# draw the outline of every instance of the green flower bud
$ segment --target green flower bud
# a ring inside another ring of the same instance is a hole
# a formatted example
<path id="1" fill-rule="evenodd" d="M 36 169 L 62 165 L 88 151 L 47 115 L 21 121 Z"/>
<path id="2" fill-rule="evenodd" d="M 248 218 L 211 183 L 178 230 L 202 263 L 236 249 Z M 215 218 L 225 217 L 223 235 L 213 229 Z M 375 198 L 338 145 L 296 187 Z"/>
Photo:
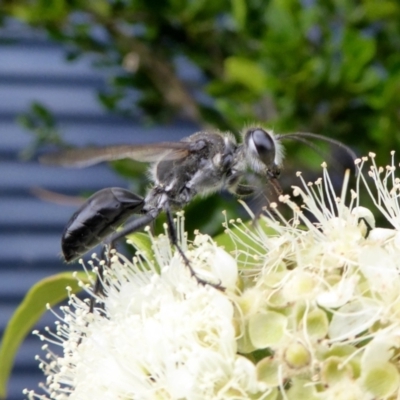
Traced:
<path id="1" fill-rule="evenodd" d="M 258 381 L 263 381 L 268 387 L 274 387 L 279 385 L 279 362 L 272 357 L 267 357 L 258 362 L 256 367 L 257 373 L 257 377 Z"/>
<path id="2" fill-rule="evenodd" d="M 252 343 L 256 348 L 260 349 L 274 346 L 280 343 L 284 339 L 285 331 L 287 324 L 287 318 L 283 315 L 277 312 L 269 311 L 270 312 L 256 314 L 250 317 L 248 327 L 249 336 Z"/>
<path id="3" fill-rule="evenodd" d="M 361 379 L 361 383 L 365 390 L 372 394 L 376 398 L 380 399 L 387 398 L 399 389 L 400 379 L 400 375 L 398 370 L 391 362 L 387 362 L 380 365 L 372 367 L 366 372 L 362 374 Z"/>
<path id="4" fill-rule="evenodd" d="M 304 345 L 298 342 L 294 342 L 289 345 L 286 349 L 284 354 L 284 358 L 289 367 L 293 369 L 299 369 L 305 367 L 309 365 L 311 361 L 311 357 L 310 352 L 306 349 Z"/>

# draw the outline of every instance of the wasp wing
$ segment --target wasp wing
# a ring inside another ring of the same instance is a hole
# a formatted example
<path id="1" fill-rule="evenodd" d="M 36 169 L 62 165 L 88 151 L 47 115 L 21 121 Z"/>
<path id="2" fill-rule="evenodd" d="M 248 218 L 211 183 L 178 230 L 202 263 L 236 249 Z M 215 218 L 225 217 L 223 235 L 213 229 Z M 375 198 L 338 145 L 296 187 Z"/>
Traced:
<path id="1" fill-rule="evenodd" d="M 103 147 L 92 147 L 71 149 L 44 155 L 40 158 L 40 162 L 45 164 L 80 168 L 87 167 L 102 162 L 130 158 L 142 162 L 156 162 L 162 160 L 171 160 L 180 159 L 186 157 L 189 153 L 191 146 L 190 142 L 161 142 L 159 143 L 140 145 L 118 145 Z"/>

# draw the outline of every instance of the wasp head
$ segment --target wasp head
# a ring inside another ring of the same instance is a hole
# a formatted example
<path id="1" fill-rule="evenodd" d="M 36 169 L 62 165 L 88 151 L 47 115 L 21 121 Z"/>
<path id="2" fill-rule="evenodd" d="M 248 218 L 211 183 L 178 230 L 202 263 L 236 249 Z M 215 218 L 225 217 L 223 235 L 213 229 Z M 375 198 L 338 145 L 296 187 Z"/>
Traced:
<path id="1" fill-rule="evenodd" d="M 248 164 L 257 173 L 264 173 L 269 172 L 274 174 L 279 171 L 283 157 L 283 148 L 280 142 L 276 139 L 272 130 L 267 130 L 260 127 L 251 127 L 245 129 L 243 133 L 243 138 L 244 154 Z"/>

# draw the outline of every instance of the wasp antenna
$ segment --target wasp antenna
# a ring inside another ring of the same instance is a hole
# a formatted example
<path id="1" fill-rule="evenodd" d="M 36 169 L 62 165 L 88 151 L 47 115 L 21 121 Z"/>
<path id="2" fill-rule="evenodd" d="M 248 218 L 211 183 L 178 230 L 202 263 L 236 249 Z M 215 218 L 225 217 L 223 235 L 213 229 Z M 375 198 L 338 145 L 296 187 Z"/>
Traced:
<path id="1" fill-rule="evenodd" d="M 289 139 L 294 140 L 303 144 L 312 149 L 316 154 L 320 155 L 322 159 L 326 158 L 326 154 L 317 146 L 313 143 L 305 138 L 301 137 L 291 137 L 287 139 Z M 283 135 L 286 136 L 288 135 Z"/>
<path id="2" fill-rule="evenodd" d="M 289 139 L 296 140 L 305 144 L 312 148 L 307 138 L 311 138 L 323 141 L 332 144 L 341 148 L 351 157 L 353 161 L 358 157 L 353 150 L 349 147 L 343 143 L 337 140 L 330 138 L 321 135 L 308 132 L 293 132 L 295 133 L 290 133 L 282 135 L 279 135 L 279 140 Z"/>

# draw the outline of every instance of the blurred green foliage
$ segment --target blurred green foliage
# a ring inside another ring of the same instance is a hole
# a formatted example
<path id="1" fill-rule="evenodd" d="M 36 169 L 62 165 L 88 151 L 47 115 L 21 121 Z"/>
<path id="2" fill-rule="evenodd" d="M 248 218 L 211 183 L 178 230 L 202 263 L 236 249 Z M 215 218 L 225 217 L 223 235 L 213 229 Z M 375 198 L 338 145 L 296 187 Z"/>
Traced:
<path id="1" fill-rule="evenodd" d="M 98 97 L 109 110 L 137 116 L 139 109 L 142 119 L 165 123 L 176 118 L 186 118 L 202 126 L 212 126 L 237 132 L 247 123 L 256 122 L 265 123 L 280 132 L 309 131 L 338 139 L 351 146 L 361 155 L 377 150 L 382 164 L 387 162 L 390 150 L 398 148 L 400 141 L 398 130 L 400 114 L 400 3 L 396 0 L 220 0 L 2 0 L 0 11 L 46 31 L 50 37 L 63 43 L 68 60 L 90 56 L 97 68 L 107 67 L 110 74 L 109 86 Z M 198 78 L 191 80 L 179 69 L 182 59 L 198 72 Z M 287 165 L 296 167 L 299 161 L 294 154 L 299 145 L 288 145 Z M 307 152 L 300 162 L 308 164 L 310 156 Z M 133 94 L 139 95 L 139 101 L 132 102 Z"/>
<path id="2" fill-rule="evenodd" d="M 34 134 L 34 141 L 20 153 L 20 158 L 23 160 L 27 160 L 33 157 L 40 147 L 44 145 L 51 144 L 59 146 L 63 146 L 65 145 L 57 129 L 57 124 L 55 118 L 48 109 L 38 102 L 33 102 L 28 110 L 17 117 L 17 121 L 20 125 Z"/>
<path id="3" fill-rule="evenodd" d="M 139 106 L 147 116 L 154 118 L 170 118 L 178 114 L 191 118 L 202 124 L 225 125 L 237 130 L 247 121 L 266 121 L 278 130 L 306 130 L 343 139 L 346 143 L 359 145 L 362 137 L 366 146 L 383 145 L 387 151 L 399 144 L 400 136 L 396 134 L 399 120 L 400 52 L 400 3 L 392 0 L 303 0 L 222 0 L 217 2 L 209 0 L 51 0 L 3 0 L 1 7 L 3 12 L 47 31 L 51 37 L 63 43 L 70 59 L 93 54 L 98 65 L 115 66 L 108 93 L 103 93 L 101 98 L 106 106 L 117 109 L 133 88 L 141 94 Z M 189 60 L 202 74 L 201 87 L 193 88 L 177 74 L 176 61 L 181 57 Z M 208 96 L 197 96 L 196 90 Z"/>

